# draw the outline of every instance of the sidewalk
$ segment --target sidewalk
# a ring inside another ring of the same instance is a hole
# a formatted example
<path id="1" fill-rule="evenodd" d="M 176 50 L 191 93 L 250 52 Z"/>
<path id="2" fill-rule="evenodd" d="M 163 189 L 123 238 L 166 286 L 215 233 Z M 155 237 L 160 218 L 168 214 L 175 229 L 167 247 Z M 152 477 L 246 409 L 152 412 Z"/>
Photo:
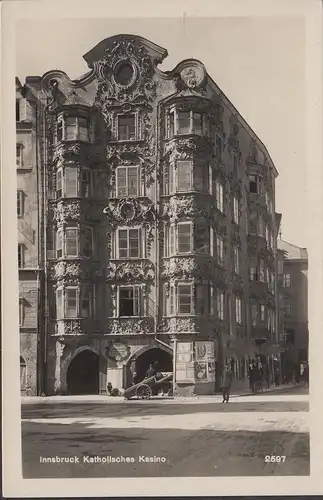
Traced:
<path id="1" fill-rule="evenodd" d="M 126 403 L 127 401 L 122 397 L 112 397 L 104 394 L 102 395 L 97 395 L 63 396 L 58 395 L 54 396 L 46 396 L 42 397 L 38 396 L 21 396 L 21 404 L 30 404 L 35 403 L 39 404 L 62 403 L 86 403 L 95 403 L 99 404 L 106 403 L 112 404 L 115 403 Z M 150 401 L 158 403 L 174 403 L 179 402 L 183 403 L 202 402 L 217 402 L 222 401 L 222 397 L 219 393 L 215 395 L 201 395 L 189 397 L 185 397 L 175 396 L 174 398 L 152 397 Z M 252 397 L 252 399 L 260 398 L 266 394 L 274 392 L 278 395 L 285 393 L 290 389 L 303 386 L 303 384 L 295 384 L 289 385 L 274 386 L 264 390 L 260 393 L 254 394 L 249 391 L 245 391 L 240 393 L 234 393 L 230 395 L 230 399 L 234 399 L 242 397 Z M 130 401 L 143 401 L 134 399 Z M 145 404 L 148 401 L 144 400 Z"/>

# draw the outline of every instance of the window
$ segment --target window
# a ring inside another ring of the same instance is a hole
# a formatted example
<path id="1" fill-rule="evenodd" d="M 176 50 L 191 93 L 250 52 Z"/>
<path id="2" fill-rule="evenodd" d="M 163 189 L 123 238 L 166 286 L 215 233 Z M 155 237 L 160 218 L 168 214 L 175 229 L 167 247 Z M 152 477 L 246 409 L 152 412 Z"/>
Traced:
<path id="1" fill-rule="evenodd" d="M 216 134 L 215 141 L 215 152 L 216 158 L 220 159 L 222 156 L 223 145 L 223 141 L 222 137 L 218 134 Z"/>
<path id="2" fill-rule="evenodd" d="M 62 189 L 62 171 L 60 168 L 57 172 L 56 177 L 56 197 L 57 199 L 62 197 L 63 192 Z"/>
<path id="3" fill-rule="evenodd" d="M 205 254 L 209 254 L 210 252 L 210 229 L 206 221 L 196 221 L 195 224 L 195 248 L 196 252 Z"/>
<path id="4" fill-rule="evenodd" d="M 65 169 L 65 193 L 64 193 L 66 197 L 74 197 L 78 196 L 78 169 L 74 167 L 68 167 L 66 168 Z"/>
<path id="5" fill-rule="evenodd" d="M 285 342 L 287 343 L 294 344 L 295 342 L 295 334 L 294 329 L 286 328 L 285 333 Z"/>
<path id="6" fill-rule="evenodd" d="M 80 117 L 78 119 L 78 136 L 79 140 L 86 142 L 90 141 L 89 140 L 89 126 L 88 119 Z"/>
<path id="7" fill-rule="evenodd" d="M 191 284 L 178 284 L 178 314 L 184 314 L 184 315 L 193 313 L 192 312 L 192 288 Z"/>
<path id="8" fill-rule="evenodd" d="M 178 233 L 178 253 L 188 253 L 192 251 L 192 226 L 191 222 L 187 222 L 189 223 L 179 223 L 177 227 Z"/>
<path id="9" fill-rule="evenodd" d="M 253 281 L 258 281 L 257 266 L 256 262 L 254 261 L 253 260 L 250 264 L 250 280 Z"/>
<path id="10" fill-rule="evenodd" d="M 253 235 L 257 235 L 258 233 L 258 214 L 255 212 L 250 212 L 249 219 L 249 234 Z"/>
<path id="11" fill-rule="evenodd" d="M 288 273 L 283 275 L 283 284 L 284 288 L 290 288 L 291 284 L 291 275 Z"/>
<path id="12" fill-rule="evenodd" d="M 62 229 L 58 229 L 56 236 L 56 255 L 57 259 L 61 258 L 63 255 L 63 231 Z"/>
<path id="13" fill-rule="evenodd" d="M 182 135 L 191 133 L 190 113 L 191 112 L 178 112 L 177 116 L 178 118 L 178 128 L 177 133 Z"/>
<path id="14" fill-rule="evenodd" d="M 21 357 L 20 358 L 20 386 L 21 390 L 25 390 L 26 389 L 27 381 L 27 369 L 25 360 Z"/>
<path id="15" fill-rule="evenodd" d="M 217 262 L 219 265 L 223 265 L 224 261 L 224 242 L 222 237 L 218 236 L 216 236 L 216 254 Z"/>
<path id="16" fill-rule="evenodd" d="M 117 197 L 125 197 L 129 196 L 130 197 L 139 195 L 139 170 L 137 166 L 129 166 L 125 167 L 117 167 Z"/>
<path id="17" fill-rule="evenodd" d="M 64 128 L 64 124 L 62 119 L 61 119 L 57 122 L 56 127 L 56 138 L 57 142 L 59 142 L 63 140 L 63 136 L 64 132 L 63 133 Z"/>
<path id="18" fill-rule="evenodd" d="M 209 297 L 210 289 L 209 285 L 203 284 L 196 284 L 196 301 L 195 308 L 196 314 L 201 315 L 205 315 L 209 314 L 209 303 L 210 295 Z"/>
<path id="19" fill-rule="evenodd" d="M 63 139 L 67 141 L 71 141 L 80 140 L 85 142 L 89 142 L 89 119 L 82 117 L 65 117 L 65 137 L 61 130 L 62 126 L 61 121 L 57 121 L 57 139 L 58 141 Z"/>
<path id="20" fill-rule="evenodd" d="M 260 307 L 260 321 L 263 322 L 265 321 L 265 305 L 261 304 Z"/>
<path id="21" fill-rule="evenodd" d="M 192 132 L 195 134 L 199 135 L 203 135 L 203 114 L 199 113 L 194 113 L 193 111 L 193 127 Z"/>
<path id="22" fill-rule="evenodd" d="M 284 315 L 284 316 L 288 318 L 291 317 L 291 303 L 289 299 L 284 299 L 283 305 Z"/>
<path id="23" fill-rule="evenodd" d="M 258 236 L 263 237 L 264 237 L 264 223 L 262 215 L 259 214 L 258 217 Z"/>
<path id="24" fill-rule="evenodd" d="M 216 298 L 216 302 L 217 318 L 220 320 L 224 320 L 224 292 L 220 291 L 217 291 Z"/>
<path id="25" fill-rule="evenodd" d="M 16 121 L 19 122 L 20 120 L 20 99 L 16 99 Z"/>
<path id="26" fill-rule="evenodd" d="M 73 257 L 78 255 L 78 230 L 75 228 L 67 228 L 65 232 L 65 244 L 66 256 L 69 257 Z"/>
<path id="27" fill-rule="evenodd" d="M 56 291 L 56 303 L 57 319 L 61 319 L 64 318 L 63 299 L 63 290 L 62 288 L 58 288 Z"/>
<path id="28" fill-rule="evenodd" d="M 141 316 L 141 288 L 138 286 L 129 286 L 127 287 L 119 287 L 119 316 L 122 317 Z"/>
<path id="29" fill-rule="evenodd" d="M 81 317 L 86 318 L 91 318 L 94 314 L 94 290 L 92 285 L 88 284 L 82 284 L 80 300 L 80 309 Z"/>
<path id="30" fill-rule="evenodd" d="M 92 193 L 92 176 L 90 171 L 86 170 L 81 170 L 80 187 L 80 193 L 81 197 L 88 198 Z"/>
<path id="31" fill-rule="evenodd" d="M 171 285 L 169 291 L 169 302 L 168 315 L 170 316 L 174 316 L 175 314 L 175 289 L 173 285 Z"/>
<path id="32" fill-rule="evenodd" d="M 77 118 L 75 117 L 68 117 L 65 119 L 65 123 L 66 131 L 65 140 L 70 141 L 77 140 Z"/>
<path id="33" fill-rule="evenodd" d="M 23 244 L 18 244 L 18 268 L 20 269 L 24 267 L 24 251 L 25 249 Z"/>
<path id="34" fill-rule="evenodd" d="M 236 224 L 239 225 L 239 201 L 237 197 L 235 195 L 233 198 L 233 219 Z"/>
<path id="35" fill-rule="evenodd" d="M 65 290 L 65 296 L 66 300 L 65 305 L 66 305 L 65 316 L 67 318 L 74 318 L 78 316 L 77 305 L 77 288 L 75 287 L 67 287 Z"/>
<path id="36" fill-rule="evenodd" d="M 241 298 L 237 297 L 235 299 L 235 303 L 236 319 L 236 323 L 241 324 L 242 322 L 242 303 Z"/>
<path id="37" fill-rule="evenodd" d="M 224 198 L 223 185 L 218 181 L 216 181 L 216 206 L 219 211 L 223 212 L 224 206 Z"/>
<path id="38" fill-rule="evenodd" d="M 140 248 L 141 234 L 140 228 L 125 228 L 123 229 L 118 229 L 118 255 L 117 253 L 119 259 L 140 258 Z"/>
<path id="39" fill-rule="evenodd" d="M 19 299 L 19 326 L 23 326 L 24 322 L 24 299 L 20 298 Z"/>
<path id="40" fill-rule="evenodd" d="M 249 177 L 249 192 L 255 194 L 260 194 L 260 180 L 258 175 L 256 174 L 250 174 Z"/>
<path id="41" fill-rule="evenodd" d="M 205 193 L 209 192 L 209 167 L 208 163 L 203 163 L 197 162 L 195 163 L 194 172 L 194 187 L 196 191 L 201 192 L 205 192 Z"/>
<path id="42" fill-rule="evenodd" d="M 136 118 L 134 114 L 130 114 L 128 115 L 118 116 L 118 140 L 124 141 L 135 140 L 136 138 Z"/>
<path id="43" fill-rule="evenodd" d="M 265 274 L 264 261 L 262 260 L 260 260 L 259 265 L 259 281 L 261 282 L 265 282 Z"/>
<path id="44" fill-rule="evenodd" d="M 23 217 L 24 213 L 24 194 L 22 190 L 18 190 L 17 193 L 17 217 L 19 218 Z"/>
<path id="45" fill-rule="evenodd" d="M 16 165 L 19 167 L 23 166 L 23 145 L 19 143 L 17 144 L 16 145 Z"/>
<path id="46" fill-rule="evenodd" d="M 237 274 L 239 274 L 240 270 L 239 253 L 239 249 L 240 248 L 236 247 L 234 249 L 234 272 Z"/>
<path id="47" fill-rule="evenodd" d="M 175 120 L 174 111 L 173 111 L 169 113 L 168 118 L 168 137 L 170 138 L 174 136 L 175 130 Z"/>
<path id="48" fill-rule="evenodd" d="M 251 323 L 253 327 L 257 326 L 258 316 L 258 304 L 256 303 L 252 303 L 251 306 Z"/>
<path id="49" fill-rule="evenodd" d="M 180 160 L 176 162 L 177 182 L 177 191 L 190 191 L 192 188 L 192 181 L 193 165 L 193 161 Z"/>
<path id="50" fill-rule="evenodd" d="M 83 227 L 82 231 L 81 232 L 81 254 L 85 257 L 92 257 L 93 253 L 93 233 L 92 228 L 87 227 Z"/>

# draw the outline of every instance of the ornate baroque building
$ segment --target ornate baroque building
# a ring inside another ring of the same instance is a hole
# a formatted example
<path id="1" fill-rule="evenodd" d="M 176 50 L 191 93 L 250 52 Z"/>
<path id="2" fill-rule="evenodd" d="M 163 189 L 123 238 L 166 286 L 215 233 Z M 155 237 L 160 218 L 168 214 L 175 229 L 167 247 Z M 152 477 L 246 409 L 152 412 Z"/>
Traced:
<path id="1" fill-rule="evenodd" d="M 275 181 L 277 171 L 264 145 L 213 81 L 200 61 L 189 59 L 180 62 L 173 71 L 163 72 L 157 68 L 167 55 L 167 50 L 137 36 L 119 35 L 104 40 L 83 56 L 91 71 L 73 82 L 63 71 L 49 71 L 42 77 L 28 77 L 23 87 L 17 80 L 17 109 L 24 109 L 24 115 L 17 115 L 18 216 L 21 239 L 18 252 L 21 289 L 21 358 L 22 391 L 26 393 L 105 393 L 107 382 L 120 389 L 130 386 L 133 372 L 142 379 L 150 363 L 157 361 L 162 372 L 175 371 L 176 388 L 180 394 L 213 393 L 218 385 L 224 364 L 230 363 L 235 373 L 234 382 L 236 389 L 246 387 L 248 360 L 259 355 L 270 366 L 279 359 L 276 244 L 279 222 L 275 209 Z"/>

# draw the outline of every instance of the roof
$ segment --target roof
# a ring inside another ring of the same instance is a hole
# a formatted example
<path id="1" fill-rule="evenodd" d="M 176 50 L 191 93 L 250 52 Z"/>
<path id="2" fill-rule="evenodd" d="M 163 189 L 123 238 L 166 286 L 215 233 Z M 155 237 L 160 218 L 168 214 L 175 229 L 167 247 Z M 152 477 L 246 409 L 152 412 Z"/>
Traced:
<path id="1" fill-rule="evenodd" d="M 307 249 L 305 248 L 299 247 L 283 240 L 279 240 L 278 239 L 277 244 L 278 249 L 284 251 L 285 257 L 288 260 L 308 260 L 308 256 Z"/>

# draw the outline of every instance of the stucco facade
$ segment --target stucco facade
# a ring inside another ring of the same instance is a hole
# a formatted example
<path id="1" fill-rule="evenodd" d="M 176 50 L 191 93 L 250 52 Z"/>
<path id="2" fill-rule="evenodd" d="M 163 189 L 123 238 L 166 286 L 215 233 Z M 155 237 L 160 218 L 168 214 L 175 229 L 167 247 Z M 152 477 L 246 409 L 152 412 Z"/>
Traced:
<path id="1" fill-rule="evenodd" d="M 26 83 L 27 90 L 38 99 L 36 132 L 18 133 L 19 140 L 27 144 L 33 167 L 27 178 L 17 175 L 25 190 L 39 194 L 30 196 L 32 226 L 38 235 L 38 246 L 33 243 L 30 263 L 37 268 L 39 322 L 34 324 L 39 338 L 40 391 L 45 393 L 106 392 L 107 383 L 121 390 L 130 385 L 135 371 L 142 377 L 151 362 L 157 361 L 162 371 L 175 371 L 176 391 L 181 394 L 213 393 L 219 385 L 224 364 L 230 362 L 235 373 L 234 386 L 238 389 L 247 387 L 248 360 L 261 355 L 269 364 L 279 359 L 277 274 L 277 254 L 276 243 L 279 223 L 275 211 L 275 180 L 277 172 L 264 145 L 214 82 L 200 61 L 190 59 L 180 62 L 172 72 L 161 72 L 157 67 L 167 55 L 166 50 L 138 36 L 122 35 L 105 39 L 84 56 L 91 71 L 74 82 L 60 70 L 49 71 L 40 79 L 30 78 Z"/>

